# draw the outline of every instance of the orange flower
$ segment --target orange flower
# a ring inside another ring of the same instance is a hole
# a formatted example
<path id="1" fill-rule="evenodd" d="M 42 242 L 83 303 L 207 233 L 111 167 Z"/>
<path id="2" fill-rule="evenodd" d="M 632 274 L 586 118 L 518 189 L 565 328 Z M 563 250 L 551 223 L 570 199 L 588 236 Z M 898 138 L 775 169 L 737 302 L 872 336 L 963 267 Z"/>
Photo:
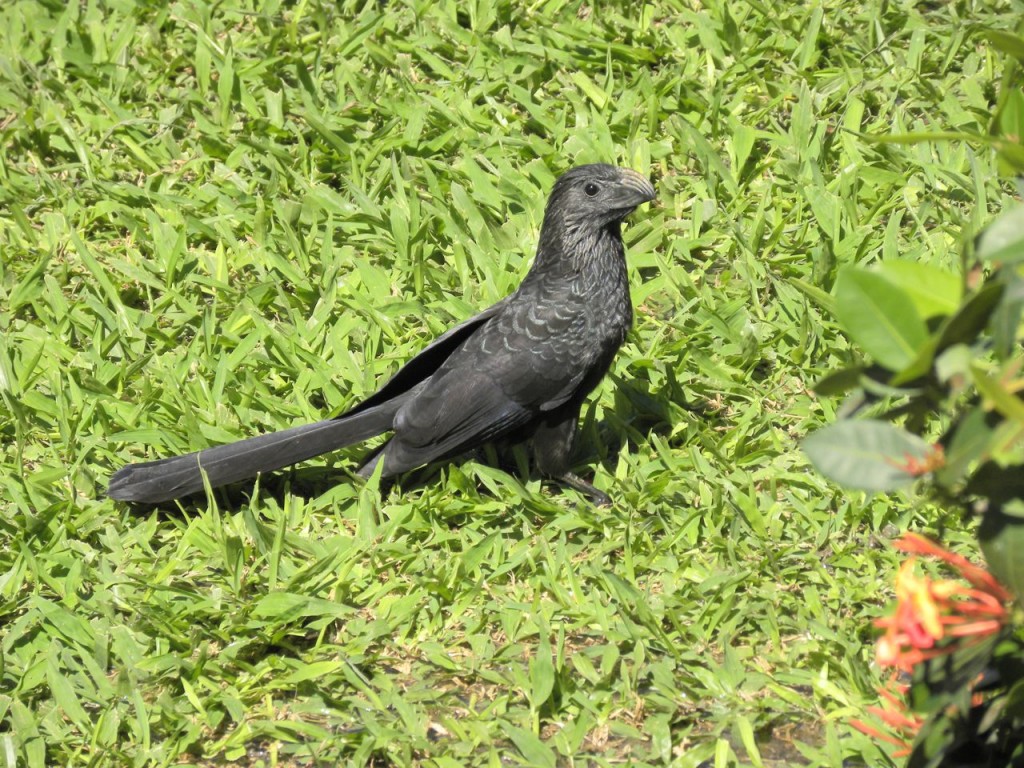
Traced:
<path id="1" fill-rule="evenodd" d="M 876 658 L 881 666 L 892 666 L 906 673 L 925 660 L 950 653 L 963 644 L 957 638 L 972 638 L 971 643 L 999 631 L 1007 620 L 1006 604 L 1011 594 L 984 569 L 918 535 L 908 534 L 895 543 L 897 548 L 912 555 L 925 554 L 936 557 L 952 566 L 971 586 L 967 586 L 958 581 L 915 576 L 916 557 L 911 557 L 901 566 L 896 579 L 896 608 L 893 614 L 876 621 L 876 625 L 886 631 L 877 644 Z"/>
<path id="2" fill-rule="evenodd" d="M 913 554 L 922 554 L 936 557 L 951 565 L 968 581 L 976 588 L 995 597 L 1002 603 L 1009 602 L 1012 597 L 1011 593 L 1005 588 L 985 569 L 972 563 L 962 556 L 953 553 L 943 548 L 934 542 L 918 534 L 907 533 L 894 544 L 898 550 Z"/>
<path id="3" fill-rule="evenodd" d="M 894 757 L 910 755 L 914 738 L 925 720 L 909 712 L 904 702 L 907 686 L 898 684 L 899 673 L 910 673 L 916 665 L 935 657 L 948 654 L 999 631 L 1008 621 L 1007 605 L 1012 595 L 986 570 L 916 534 L 907 534 L 895 543 L 896 548 L 911 555 L 901 566 L 896 578 L 896 607 L 892 614 L 876 621 L 876 626 L 886 630 L 877 642 L 876 659 L 880 665 L 896 668 L 888 683 L 878 692 L 885 701 L 881 707 L 867 707 L 869 711 L 889 728 L 887 733 L 858 719 L 850 723 L 860 731 L 899 748 Z M 919 577 L 914 573 L 918 554 L 936 557 L 951 566 L 967 584 L 959 580 Z"/>
<path id="4" fill-rule="evenodd" d="M 852 720 L 851 725 L 861 732 L 899 748 L 892 756 L 901 757 L 911 754 L 914 738 L 924 723 L 924 718 L 909 713 L 904 700 L 908 686 L 898 684 L 896 672 L 885 686 L 879 689 L 879 694 L 887 704 L 879 707 L 867 707 L 868 711 L 888 726 L 889 731 L 885 732 L 860 720 Z"/>

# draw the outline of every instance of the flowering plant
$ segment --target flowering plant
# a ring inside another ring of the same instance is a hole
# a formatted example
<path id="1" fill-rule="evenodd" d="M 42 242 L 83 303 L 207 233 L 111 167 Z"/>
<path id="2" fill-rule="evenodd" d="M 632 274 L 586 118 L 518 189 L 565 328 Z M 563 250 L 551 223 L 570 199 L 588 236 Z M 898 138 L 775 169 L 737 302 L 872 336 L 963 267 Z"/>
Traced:
<path id="1" fill-rule="evenodd" d="M 815 387 L 819 394 L 849 393 L 839 420 L 807 437 L 803 447 L 818 470 L 844 486 L 882 492 L 921 483 L 944 506 L 962 510 L 975 531 L 987 569 L 911 533 L 895 545 L 910 556 L 897 574 L 895 611 L 879 621 L 878 664 L 894 670 L 881 705 L 872 711 L 880 726 L 858 721 L 857 727 L 897 747 L 894 756 L 907 756 L 910 768 L 959 765 L 1024 766 L 1024 636 L 1019 606 L 1024 593 L 1024 374 L 1021 327 L 1024 314 L 1024 205 L 1003 211 L 975 240 L 965 240 L 960 277 L 928 264 L 894 260 L 872 267 L 848 266 L 840 270 L 826 306 L 868 358 L 824 377 Z M 987 132 L 938 135 L 942 140 L 961 139 L 994 148 L 1007 175 L 1024 177 L 1024 97 L 1019 68 L 1024 59 L 1024 38 L 1001 31 L 986 33 L 990 43 L 1008 55 L 1001 91 Z M 937 559 L 956 579 L 921 575 L 922 557 Z M 875 137 L 880 141 L 921 142 L 927 135 Z"/>
<path id="2" fill-rule="evenodd" d="M 976 529 L 987 570 L 914 534 L 901 538 L 896 547 L 910 555 L 896 576 L 896 611 L 879 621 L 878 663 L 896 674 L 882 693 L 886 704 L 873 712 L 889 732 L 862 722 L 857 726 L 898 747 L 893 756 L 908 756 L 909 767 L 955 765 L 967 754 L 974 765 L 1024 765 L 1024 645 L 1020 617 L 1010 606 L 1024 595 L 1024 381 L 1018 332 L 1024 308 L 1024 206 L 1003 214 L 981 235 L 972 255 L 989 262 L 994 269 L 985 281 L 970 270 L 956 292 L 936 268 L 914 264 L 916 304 L 898 268 L 849 268 L 840 274 L 835 290 L 835 313 L 846 331 L 876 360 L 830 375 L 817 386 L 819 393 L 853 389 L 843 419 L 807 437 L 803 447 L 818 470 L 845 486 L 882 492 L 921 482 L 940 503 L 962 509 Z M 936 559 L 957 573 L 957 580 L 918 575 L 922 556 Z M 909 345 L 912 337 L 918 346 L 894 355 L 884 344 Z M 870 296 L 876 313 L 866 316 L 859 307 Z M 852 418 L 869 407 L 879 412 L 877 418 Z M 921 325 L 908 335 L 901 322 Z"/>
<path id="3" fill-rule="evenodd" d="M 894 757 L 911 756 L 910 765 L 971 764 L 984 754 L 986 765 L 1009 765 L 1024 758 L 1024 680 L 1020 679 L 1021 642 L 1012 635 L 1009 604 L 1013 596 L 988 571 L 920 536 L 908 533 L 895 544 L 899 550 L 913 554 L 902 565 L 896 580 L 896 605 L 893 612 L 875 623 L 884 633 L 877 642 L 876 660 L 880 666 L 893 668 L 894 674 L 880 693 L 886 704 L 868 709 L 887 728 L 879 728 L 858 719 L 852 723 L 859 730 L 897 747 Z M 935 579 L 917 574 L 915 555 L 929 555 L 953 567 L 960 579 Z M 919 702 L 932 715 L 927 718 L 908 707 L 908 701 Z"/>

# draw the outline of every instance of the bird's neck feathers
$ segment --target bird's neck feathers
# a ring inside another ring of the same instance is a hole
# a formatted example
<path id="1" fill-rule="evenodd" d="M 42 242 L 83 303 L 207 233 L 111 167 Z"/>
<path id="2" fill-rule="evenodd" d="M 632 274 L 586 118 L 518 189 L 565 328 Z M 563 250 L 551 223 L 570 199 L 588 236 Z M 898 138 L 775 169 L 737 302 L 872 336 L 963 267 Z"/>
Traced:
<path id="1" fill-rule="evenodd" d="M 623 266 L 624 252 L 619 221 L 614 221 L 598 226 L 591 220 L 578 220 L 562 215 L 555 215 L 549 210 L 542 225 L 536 258 L 531 272 L 537 271 L 550 275 L 573 276 L 595 271 L 604 272 Z"/>

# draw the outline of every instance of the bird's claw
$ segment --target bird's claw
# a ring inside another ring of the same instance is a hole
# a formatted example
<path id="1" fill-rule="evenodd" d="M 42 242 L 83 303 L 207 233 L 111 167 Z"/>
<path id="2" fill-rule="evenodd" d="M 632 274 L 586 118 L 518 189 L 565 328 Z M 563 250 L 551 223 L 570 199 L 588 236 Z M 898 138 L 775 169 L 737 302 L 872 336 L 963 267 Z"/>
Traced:
<path id="1" fill-rule="evenodd" d="M 593 485 L 576 474 L 571 472 L 566 472 L 558 478 L 562 482 L 589 497 L 596 506 L 610 506 L 612 503 L 612 498 L 607 494 L 597 488 Z"/>

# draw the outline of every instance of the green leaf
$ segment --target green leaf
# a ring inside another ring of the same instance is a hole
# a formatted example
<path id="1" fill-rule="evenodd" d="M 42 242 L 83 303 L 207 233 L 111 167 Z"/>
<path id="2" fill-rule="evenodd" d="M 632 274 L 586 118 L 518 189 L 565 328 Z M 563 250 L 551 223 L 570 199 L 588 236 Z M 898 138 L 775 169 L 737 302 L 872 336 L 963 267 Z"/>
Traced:
<path id="1" fill-rule="evenodd" d="M 756 136 L 754 129 L 742 124 L 738 124 L 733 128 L 732 143 L 736 165 L 734 172 L 737 178 L 744 167 L 750 155 Z"/>
<path id="2" fill-rule="evenodd" d="M 995 145 L 999 160 L 1008 167 L 1009 170 L 1001 170 L 1006 175 L 1018 175 L 1024 167 L 1024 147 L 1015 141 L 1005 139 L 1001 139 Z"/>
<path id="3" fill-rule="evenodd" d="M 928 338 L 928 332 L 924 322 L 907 293 L 879 274 L 855 267 L 847 267 L 840 272 L 835 289 L 836 315 L 847 334 L 869 355 L 878 363 L 891 371 L 898 372 L 910 365 L 917 358 L 920 348 Z"/>
<path id="4" fill-rule="evenodd" d="M 831 480 L 846 487 L 869 491 L 889 491 L 912 483 L 917 477 L 904 468 L 909 459 L 920 460 L 926 457 L 932 448 L 925 441 L 887 422 L 875 420 L 850 420 L 830 425 L 808 436 L 801 446 L 816 469 Z"/>
<path id="5" fill-rule="evenodd" d="M 571 78 L 574 84 L 596 105 L 599 110 L 604 109 L 609 100 L 608 94 L 598 86 L 581 70 L 577 70 L 571 74 Z"/>
<path id="6" fill-rule="evenodd" d="M 12 290 L 8 300 L 8 306 L 11 311 L 15 311 L 37 297 L 44 290 L 42 278 L 46 273 L 52 257 L 50 253 L 41 253 L 32 267 Z"/>
<path id="7" fill-rule="evenodd" d="M 1000 273 L 1004 280 L 1006 288 L 989 320 L 989 329 L 992 335 L 994 347 L 1001 360 L 1006 360 L 1016 349 L 1016 342 L 1024 309 L 1024 280 L 1012 270 L 1004 270 Z"/>
<path id="8" fill-rule="evenodd" d="M 273 618 L 283 623 L 301 617 L 308 617 L 331 616 L 340 617 L 350 615 L 354 610 L 345 605 L 317 597 L 288 592 L 271 592 L 260 599 L 253 610 L 253 616 L 260 618 Z"/>
<path id="9" fill-rule="evenodd" d="M 284 685 L 295 685 L 299 683 L 318 679 L 332 674 L 338 670 L 343 666 L 344 662 L 338 659 L 330 659 L 302 664 L 298 669 L 280 679 L 280 683 Z"/>
<path id="10" fill-rule="evenodd" d="M 1005 141 L 999 145 L 999 152 L 1005 152 L 1010 146 L 1019 146 L 1018 141 L 1024 130 L 1024 96 L 1019 89 L 1012 88 L 1002 90 L 997 120 L 1000 132 Z"/>
<path id="11" fill-rule="evenodd" d="M 985 460 L 988 456 L 989 448 L 996 432 L 996 423 L 990 418 L 990 414 L 981 406 L 975 406 L 959 423 L 946 449 L 946 460 L 944 466 L 936 472 L 936 479 L 942 485 L 948 488 L 963 480 L 971 467 L 977 462 Z"/>
<path id="12" fill-rule="evenodd" d="M 1006 702 L 1006 711 L 1013 716 L 1020 718 L 1024 716 L 1024 678 L 1015 680 L 1017 681 L 1009 687 Z"/>
<path id="13" fill-rule="evenodd" d="M 907 144 L 911 145 L 941 141 L 964 141 L 986 145 L 995 145 L 999 140 L 987 135 L 970 132 L 944 131 L 920 131 L 897 134 L 859 134 L 862 138 L 869 142 L 885 144 Z"/>
<path id="14" fill-rule="evenodd" d="M 82 706 L 72 684 L 61 667 L 58 653 L 53 652 L 47 661 L 46 668 L 46 679 L 54 701 L 66 716 L 81 728 L 88 727 L 90 720 L 88 715 Z"/>
<path id="15" fill-rule="evenodd" d="M 818 306 L 822 309 L 831 314 L 835 315 L 835 300 L 833 296 L 819 287 L 802 279 L 792 277 L 787 279 L 788 283 L 799 290 Z"/>
<path id="16" fill-rule="evenodd" d="M 557 761 L 554 753 L 543 741 L 530 731 L 513 725 L 504 721 L 501 724 L 503 730 L 525 759 L 528 765 L 540 768 L 555 768 Z"/>
<path id="17" fill-rule="evenodd" d="M 461 561 L 462 567 L 466 574 L 471 574 L 489 557 L 494 545 L 501 538 L 497 532 L 493 532 L 484 537 L 461 555 Z"/>
<path id="18" fill-rule="evenodd" d="M 987 324 L 996 308 L 1003 289 L 1002 283 L 991 283 L 967 300 L 953 316 L 947 318 L 938 331 L 919 347 L 917 358 L 891 379 L 891 384 L 899 386 L 915 380 L 925 375 L 932 369 L 936 354 L 952 346 L 974 344 Z"/>
<path id="19" fill-rule="evenodd" d="M 762 768 L 764 764 L 760 754 L 753 726 L 748 718 L 740 716 L 736 720 L 734 727 L 736 731 L 751 763 L 757 768 Z"/>
<path id="20" fill-rule="evenodd" d="M 918 314 L 923 318 L 951 315 L 958 309 L 962 299 L 962 281 L 958 276 L 946 270 L 924 263 L 909 261 L 890 261 L 880 264 L 877 271 L 891 283 L 905 292 L 913 302 Z"/>
<path id="21" fill-rule="evenodd" d="M 555 678 L 555 669 L 552 659 L 551 644 L 543 628 L 536 648 L 534 657 L 531 661 L 529 666 L 531 685 L 531 703 L 534 709 L 538 709 L 548 700 L 554 688 Z"/>
<path id="22" fill-rule="evenodd" d="M 993 47 L 1002 52 L 1010 55 L 1016 58 L 1022 63 L 1024 63 L 1024 39 L 1011 33 L 1001 30 L 986 30 L 983 35 Z"/>
<path id="23" fill-rule="evenodd" d="M 1017 497 L 1009 499 L 1002 504 L 1002 511 L 1009 516 L 1022 520 L 1024 520 L 1024 499 Z"/>
<path id="24" fill-rule="evenodd" d="M 1002 213 L 980 233 L 975 243 L 975 251 L 977 258 L 989 262 L 1004 264 L 1011 264 L 1024 261 L 1024 205 L 1017 205 Z"/>
<path id="25" fill-rule="evenodd" d="M 968 299 L 957 312 L 944 323 L 939 332 L 937 351 L 942 351 L 957 344 L 973 344 L 981 332 L 985 328 L 997 306 L 1005 288 L 1002 282 L 990 282 Z"/>
<path id="26" fill-rule="evenodd" d="M 303 120 L 321 136 L 321 138 L 337 151 L 343 154 L 348 152 L 348 146 L 342 138 L 315 112 L 310 108 L 306 108 L 296 115 Z"/>
<path id="27" fill-rule="evenodd" d="M 970 368 L 975 356 L 972 348 L 964 344 L 954 344 L 935 357 L 935 375 L 938 381 L 949 385 L 956 390 L 962 389 L 971 378 Z"/>
<path id="28" fill-rule="evenodd" d="M 1006 514 L 999 505 L 995 504 L 987 508 L 978 531 L 978 535 L 980 546 L 990 570 L 999 581 L 1013 591 L 1019 602 L 1024 595 L 1024 519 Z"/>
<path id="29" fill-rule="evenodd" d="M 1019 425 L 1024 426 L 1024 402 L 1015 394 L 1007 389 L 1001 381 L 991 376 L 978 365 L 974 364 L 971 369 L 975 384 L 979 391 L 987 400 L 991 402 L 998 411 L 1007 418 L 1016 421 Z"/>
<path id="30" fill-rule="evenodd" d="M 827 374 L 813 384 L 812 389 L 818 396 L 828 396 L 841 394 L 855 388 L 860 384 L 860 380 L 865 368 L 859 365 L 845 368 Z"/>
<path id="31" fill-rule="evenodd" d="M 940 341 L 938 335 L 932 335 L 918 349 L 918 353 L 915 359 L 892 378 L 889 383 L 893 386 L 900 387 L 919 380 L 931 370 Z"/>

